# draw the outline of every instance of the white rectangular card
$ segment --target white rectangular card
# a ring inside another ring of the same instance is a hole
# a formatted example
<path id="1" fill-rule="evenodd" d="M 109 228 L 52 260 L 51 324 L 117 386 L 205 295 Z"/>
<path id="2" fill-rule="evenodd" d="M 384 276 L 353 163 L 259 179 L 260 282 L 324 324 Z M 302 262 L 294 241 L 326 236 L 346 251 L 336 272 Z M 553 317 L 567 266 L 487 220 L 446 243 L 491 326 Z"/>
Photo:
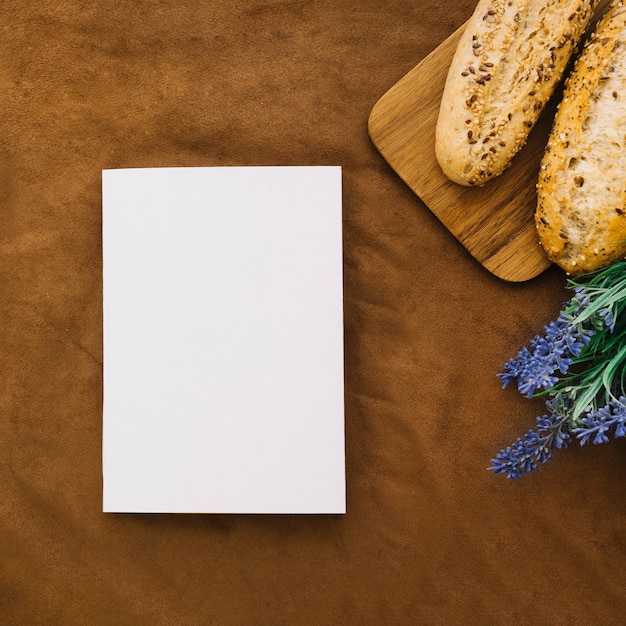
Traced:
<path id="1" fill-rule="evenodd" d="M 341 167 L 208 167 L 104 170 L 103 175 L 104 392 L 103 441 L 103 510 L 107 512 L 270 513 L 345 513 Z"/>

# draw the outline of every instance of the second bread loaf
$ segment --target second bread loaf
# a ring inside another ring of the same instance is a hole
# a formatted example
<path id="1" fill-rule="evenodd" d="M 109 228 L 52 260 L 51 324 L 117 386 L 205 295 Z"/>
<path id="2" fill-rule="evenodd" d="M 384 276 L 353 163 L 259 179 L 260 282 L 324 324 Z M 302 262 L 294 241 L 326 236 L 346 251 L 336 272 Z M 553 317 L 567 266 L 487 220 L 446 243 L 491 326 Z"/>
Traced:
<path id="1" fill-rule="evenodd" d="M 572 275 L 600 269 L 626 256 L 626 10 L 621 1 L 614 1 L 585 47 L 567 81 L 563 98 L 559 106 L 539 175 L 536 223 L 540 240 L 552 260 Z"/>

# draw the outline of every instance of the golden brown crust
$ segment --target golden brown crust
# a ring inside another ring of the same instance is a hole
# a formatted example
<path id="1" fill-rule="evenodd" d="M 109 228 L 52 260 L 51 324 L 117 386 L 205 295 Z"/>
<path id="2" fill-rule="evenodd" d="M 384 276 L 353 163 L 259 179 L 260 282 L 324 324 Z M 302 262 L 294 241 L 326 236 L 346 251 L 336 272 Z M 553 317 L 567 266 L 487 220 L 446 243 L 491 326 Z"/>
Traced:
<path id="1" fill-rule="evenodd" d="M 592 16 L 597 0 L 480 0 L 460 40 L 449 71 L 442 99 L 436 131 L 436 156 L 445 176 L 461 185 L 481 185 L 504 171 L 513 157 L 526 142 L 529 133 L 551 95 Z"/>
<path id="2" fill-rule="evenodd" d="M 540 240 L 549 257 L 569 274 L 574 275 L 602 268 L 626 256 L 626 10 L 621 1 L 613 3 L 587 43 L 568 78 L 542 163 L 537 187 L 538 201 L 535 219 Z"/>

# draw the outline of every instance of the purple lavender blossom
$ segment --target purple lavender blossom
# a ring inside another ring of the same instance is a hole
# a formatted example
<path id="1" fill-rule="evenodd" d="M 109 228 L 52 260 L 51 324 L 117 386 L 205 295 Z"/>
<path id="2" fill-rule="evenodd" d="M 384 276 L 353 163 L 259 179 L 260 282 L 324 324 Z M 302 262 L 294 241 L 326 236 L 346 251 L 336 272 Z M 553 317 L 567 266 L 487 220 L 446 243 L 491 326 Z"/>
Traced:
<path id="1" fill-rule="evenodd" d="M 590 304 L 591 300 L 587 287 L 583 285 L 579 285 L 573 288 L 573 290 L 576 295 L 570 300 L 569 305 L 573 306 L 574 308 L 572 315 L 578 315 Z"/>
<path id="2" fill-rule="evenodd" d="M 546 405 L 550 413 L 537 418 L 537 430 L 532 429 L 510 446 L 500 451 L 495 458 L 491 460 L 492 465 L 489 469 L 497 474 L 502 472 L 507 478 L 516 479 L 521 478 L 523 474 L 535 471 L 538 467 L 537 463 L 546 463 L 552 456 L 551 449 L 559 449 L 566 448 L 568 443 L 571 439 L 567 422 L 567 415 L 557 403 L 548 401 Z"/>
<path id="3" fill-rule="evenodd" d="M 583 426 L 573 429 L 573 432 L 579 440 L 581 446 L 584 445 L 593 437 L 592 444 L 599 444 L 609 442 L 608 434 L 613 434 L 615 438 L 625 437 L 626 433 L 626 397 L 620 395 L 619 399 L 613 399 L 605 406 L 595 411 L 589 411 L 581 420 Z"/>
<path id="4" fill-rule="evenodd" d="M 564 375 L 572 364 L 572 359 L 578 356 L 593 334 L 593 330 L 581 328 L 579 324 L 572 323 L 572 317 L 562 312 L 559 317 L 544 327 L 545 336 L 536 335 L 527 347 L 522 348 L 516 358 L 510 359 L 504 366 L 504 373 L 499 374 L 505 388 L 512 381 L 517 381 L 518 391 L 530 399 L 537 390 L 548 390 L 558 382 L 558 377 L 554 375 L 557 370 Z M 576 307 L 581 304 L 577 302 Z"/>
<path id="5" fill-rule="evenodd" d="M 583 347 L 588 344 L 595 331 L 589 329 L 581 328 L 579 325 L 572 322 L 572 316 L 562 312 L 559 316 L 556 321 L 550 322 L 545 328 L 547 340 L 552 343 L 565 346 L 564 350 L 574 357 L 578 357 Z"/>
<path id="6" fill-rule="evenodd" d="M 603 327 L 608 329 L 610 333 L 613 333 L 614 331 L 616 320 L 611 309 L 607 308 L 598 311 L 598 315 L 600 316 Z"/>

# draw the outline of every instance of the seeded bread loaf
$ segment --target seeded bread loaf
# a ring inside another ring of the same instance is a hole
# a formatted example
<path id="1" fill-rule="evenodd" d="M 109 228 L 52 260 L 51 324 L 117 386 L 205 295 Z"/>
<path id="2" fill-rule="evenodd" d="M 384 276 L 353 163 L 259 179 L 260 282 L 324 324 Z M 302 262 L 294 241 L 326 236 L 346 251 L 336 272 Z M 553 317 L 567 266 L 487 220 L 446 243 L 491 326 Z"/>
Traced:
<path id="1" fill-rule="evenodd" d="M 612 3 L 593 35 L 587 42 L 568 79 L 542 163 L 537 187 L 538 203 L 535 216 L 539 237 L 550 258 L 572 275 L 602 268 L 626 256 L 626 10 L 621 1 Z"/>
<path id="2" fill-rule="evenodd" d="M 462 35 L 450 67 L 442 98 L 436 131 L 436 157 L 445 175 L 458 184 L 479 186 L 502 173 L 526 141 L 529 133 L 556 87 L 573 52 L 591 19 L 598 0 L 480 0 Z"/>

